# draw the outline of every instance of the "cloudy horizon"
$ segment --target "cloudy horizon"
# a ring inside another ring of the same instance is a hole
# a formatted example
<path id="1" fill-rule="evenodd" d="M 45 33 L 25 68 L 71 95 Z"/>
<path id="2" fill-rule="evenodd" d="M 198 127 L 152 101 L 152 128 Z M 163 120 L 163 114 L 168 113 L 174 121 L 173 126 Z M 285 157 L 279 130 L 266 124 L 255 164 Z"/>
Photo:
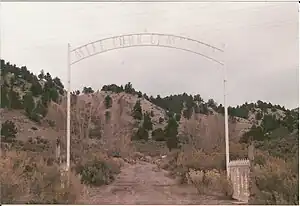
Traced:
<path id="1" fill-rule="evenodd" d="M 288 108 L 299 107 L 299 72 L 298 3 L 202 3 L 72 3 L 45 3 L 2 3 L 0 19 L 1 31 L 1 58 L 19 66 L 25 65 L 31 71 L 37 74 L 42 69 L 54 76 L 58 76 L 66 87 L 67 73 L 67 43 L 71 44 L 72 48 L 104 38 L 131 33 L 161 33 L 185 36 L 219 47 L 225 47 L 225 52 L 223 56 L 217 56 L 225 63 L 228 79 L 228 103 L 233 106 L 247 102 L 254 102 L 260 100 L 282 105 Z M 159 94 L 163 96 L 185 92 L 193 94 L 199 93 L 205 100 L 212 98 L 219 103 L 223 103 L 223 85 L 221 68 L 207 59 L 191 53 L 167 48 L 149 47 L 137 47 L 116 50 L 97 55 L 72 66 L 72 90 L 80 89 L 84 86 L 90 86 L 95 90 L 100 89 L 105 84 L 125 84 L 130 81 L 136 89 L 153 96 Z M 215 55 L 213 50 L 210 55 Z"/>

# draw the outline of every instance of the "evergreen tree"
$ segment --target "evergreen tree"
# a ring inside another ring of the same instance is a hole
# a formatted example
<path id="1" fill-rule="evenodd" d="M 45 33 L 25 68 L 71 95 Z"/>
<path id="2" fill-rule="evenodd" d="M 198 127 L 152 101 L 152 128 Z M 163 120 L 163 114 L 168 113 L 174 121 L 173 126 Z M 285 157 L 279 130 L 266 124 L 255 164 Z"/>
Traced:
<path id="1" fill-rule="evenodd" d="M 131 82 L 128 82 L 125 86 L 125 90 L 124 88 L 125 92 L 125 93 L 132 94 L 136 93 L 135 92 L 135 90 L 132 86 Z"/>
<path id="2" fill-rule="evenodd" d="M 209 99 L 207 103 L 208 106 L 212 108 L 212 109 L 216 111 L 217 109 L 217 104 L 213 99 Z"/>
<path id="3" fill-rule="evenodd" d="M 175 116 L 176 121 L 178 121 L 179 122 L 181 118 L 181 114 L 176 113 Z"/>
<path id="4" fill-rule="evenodd" d="M 146 140 L 147 142 L 148 138 L 148 131 L 146 131 L 144 127 L 139 127 L 136 133 L 133 135 L 132 140 Z"/>
<path id="5" fill-rule="evenodd" d="M 178 142 L 179 144 L 178 137 L 178 124 L 174 118 L 170 118 L 166 127 L 164 131 L 167 142 L 167 146 L 171 152 L 172 149 L 178 148 Z"/>
<path id="6" fill-rule="evenodd" d="M 47 91 L 43 91 L 42 97 L 41 98 L 42 104 L 46 107 L 48 107 L 48 103 L 50 102 L 50 93 Z"/>
<path id="7" fill-rule="evenodd" d="M 10 90 L 10 104 L 12 109 L 23 109 L 23 105 L 19 95 L 18 92 L 14 91 L 15 90 Z"/>
<path id="8" fill-rule="evenodd" d="M 272 115 L 264 115 L 264 117 L 263 117 L 261 125 L 262 125 L 264 133 L 270 132 L 271 131 L 279 127 L 279 122 L 276 118 L 274 114 L 274 116 Z"/>
<path id="9" fill-rule="evenodd" d="M 4 85 L 2 85 L 1 88 L 1 108 L 8 108 L 10 103 L 9 101 L 8 94 L 8 88 Z"/>
<path id="10" fill-rule="evenodd" d="M 35 107 L 35 103 L 32 95 L 29 91 L 29 93 L 25 94 L 23 98 L 24 104 L 24 108 L 27 114 L 27 115 L 31 115 L 31 114 L 33 111 Z"/>
<path id="11" fill-rule="evenodd" d="M 58 103 L 59 97 L 59 95 L 56 89 L 55 88 L 51 88 L 49 91 L 49 95 L 51 100 L 57 103 Z"/>
<path id="12" fill-rule="evenodd" d="M 224 108 L 222 104 L 220 104 L 217 108 L 216 112 L 221 113 L 219 114 L 224 114 L 225 110 L 224 112 Z"/>
<path id="13" fill-rule="evenodd" d="M 141 94 L 143 93 L 139 91 L 137 94 L 139 99 L 140 98 L 144 95 Z"/>
<path id="14" fill-rule="evenodd" d="M 30 91 L 32 92 L 33 96 L 37 97 L 42 94 L 43 90 L 42 87 L 38 81 L 34 81 L 31 86 Z"/>
<path id="15" fill-rule="evenodd" d="M 135 105 L 133 109 L 132 115 L 134 119 L 141 120 L 142 120 L 143 115 L 142 112 L 142 108 L 139 100 L 138 100 Z"/>
<path id="16" fill-rule="evenodd" d="M 151 130 L 153 129 L 153 125 L 151 119 L 151 118 L 148 112 L 144 114 L 143 124 L 143 128 L 147 131 Z"/>
<path id="17" fill-rule="evenodd" d="M 90 87 L 84 87 L 82 93 L 87 94 L 95 93 L 94 92 L 94 90 Z"/>
<path id="18" fill-rule="evenodd" d="M 38 76 L 39 79 L 42 80 L 45 78 L 44 70 L 41 70 L 39 75 Z"/>
<path id="19" fill-rule="evenodd" d="M 50 74 L 50 73 L 47 72 L 45 78 L 47 82 L 52 82 L 52 78 Z"/>
<path id="20" fill-rule="evenodd" d="M 105 98 L 104 102 L 106 109 L 108 109 L 112 107 L 112 99 L 108 94 Z"/>

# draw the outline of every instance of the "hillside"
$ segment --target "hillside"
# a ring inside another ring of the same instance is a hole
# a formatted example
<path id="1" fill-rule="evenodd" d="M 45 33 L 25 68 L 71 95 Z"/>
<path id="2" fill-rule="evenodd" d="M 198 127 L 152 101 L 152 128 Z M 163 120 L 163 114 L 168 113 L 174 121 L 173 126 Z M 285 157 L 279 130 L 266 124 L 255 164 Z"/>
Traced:
<path id="1" fill-rule="evenodd" d="M 163 97 L 157 95 L 157 97 L 150 96 L 134 89 L 130 82 L 123 86 L 113 84 L 104 86 L 95 91 L 90 87 L 84 87 L 82 91 L 73 91 L 71 97 L 71 108 L 72 168 L 82 175 L 84 165 L 89 164 L 90 156 L 101 157 L 106 161 L 110 161 L 112 157 L 129 159 L 137 152 L 156 158 L 174 151 L 178 151 L 178 155 L 189 160 L 180 162 L 178 158 L 176 165 L 172 165 L 172 170 L 191 168 L 203 170 L 216 169 L 223 171 L 225 162 L 224 125 L 224 107 L 211 99 L 204 101 L 199 94 L 191 95 L 185 93 Z M 43 71 L 38 75 L 33 74 L 24 66 L 20 67 L 1 60 L 1 114 L 2 118 L 1 137 L 1 146 L 9 154 L 15 151 L 22 151 L 27 155 L 40 156 L 46 161 L 55 162 L 55 144 L 58 139 L 61 143 L 62 162 L 65 162 L 66 150 L 66 92 L 63 85 L 58 77 L 53 78 L 50 74 Z M 228 107 L 229 120 L 230 154 L 231 159 L 247 158 L 247 146 L 253 142 L 257 150 L 256 164 L 261 166 L 260 172 L 266 175 L 274 167 L 267 162 L 280 162 L 281 168 L 293 170 L 291 174 L 273 174 L 286 179 L 279 184 L 288 185 L 294 196 L 296 173 L 295 162 L 298 157 L 299 109 L 289 110 L 279 105 L 258 101 L 254 103 L 248 103 L 235 107 Z M 279 199 L 272 199 L 273 191 L 268 190 L 270 182 L 266 182 L 264 186 L 258 184 L 259 198 L 266 202 L 275 203 L 279 201 L 290 203 L 295 201 L 296 196 L 290 197 L 277 186 L 276 192 L 281 194 Z M 107 174 L 112 175 L 115 173 L 109 169 Z"/>

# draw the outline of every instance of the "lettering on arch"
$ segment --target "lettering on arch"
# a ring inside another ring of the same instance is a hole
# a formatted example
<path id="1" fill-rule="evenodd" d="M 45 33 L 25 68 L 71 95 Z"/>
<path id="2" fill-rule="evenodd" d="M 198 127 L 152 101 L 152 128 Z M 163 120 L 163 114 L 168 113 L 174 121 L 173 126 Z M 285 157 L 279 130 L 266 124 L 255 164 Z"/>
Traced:
<path id="1" fill-rule="evenodd" d="M 77 63 L 78 62 L 93 55 L 117 49 L 130 47 L 143 46 L 152 46 L 165 47 L 182 50 L 196 54 L 198 54 L 220 64 L 223 64 L 211 56 L 206 52 L 209 50 L 215 53 L 215 51 L 219 51 L 223 52 L 223 50 L 196 40 L 181 36 L 172 35 L 155 33 L 140 33 L 138 34 L 130 34 L 111 37 L 99 40 L 74 49 L 71 52 L 72 59 L 71 64 Z"/>

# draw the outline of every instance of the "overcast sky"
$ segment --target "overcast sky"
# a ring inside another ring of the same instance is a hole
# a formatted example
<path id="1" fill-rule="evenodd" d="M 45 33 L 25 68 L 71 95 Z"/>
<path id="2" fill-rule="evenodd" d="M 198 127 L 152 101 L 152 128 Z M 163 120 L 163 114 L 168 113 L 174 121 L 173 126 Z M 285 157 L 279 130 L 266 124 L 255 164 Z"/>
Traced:
<path id="1" fill-rule="evenodd" d="M 1 10 L 1 58 L 19 66 L 26 65 L 31 72 L 38 73 L 41 69 L 61 78 L 66 85 L 67 67 L 67 42 L 74 48 L 89 42 L 112 36 L 131 33 L 152 32 L 181 35 L 202 41 L 218 47 L 225 47 L 225 54 L 217 57 L 224 61 L 228 72 L 228 100 L 230 105 L 242 104 L 246 101 L 251 102 L 259 100 L 269 101 L 275 104 L 280 104 L 290 108 L 298 107 L 299 85 L 298 40 L 298 3 L 159 3 L 48 3 L 2 3 Z M 223 103 L 223 91 L 222 74 L 220 66 L 200 56 L 190 53 L 173 49 L 154 47 L 136 47 L 116 50 L 100 54 L 80 62 L 72 67 L 72 88 L 76 89 L 85 86 L 91 86 L 95 89 L 101 89 L 102 85 L 111 83 L 122 84 L 131 81 L 135 88 L 151 95 L 166 95 L 185 92 L 194 94 L 199 93 L 204 99 L 213 98 L 219 103 Z M 215 56 L 213 50 L 210 55 Z"/>

